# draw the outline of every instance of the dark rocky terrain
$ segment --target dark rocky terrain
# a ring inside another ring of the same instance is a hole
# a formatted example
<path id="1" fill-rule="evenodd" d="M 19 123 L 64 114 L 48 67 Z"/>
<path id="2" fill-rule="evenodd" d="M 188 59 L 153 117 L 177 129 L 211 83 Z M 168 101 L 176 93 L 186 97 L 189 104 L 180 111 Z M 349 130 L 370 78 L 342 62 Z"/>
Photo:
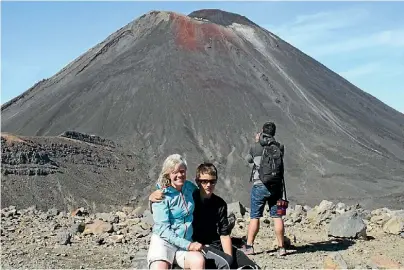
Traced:
<path id="1" fill-rule="evenodd" d="M 8 134 L 2 134 L 2 161 L 1 165 L 2 177 L 2 196 L 1 200 L 2 206 L 15 205 L 22 207 L 28 207 L 34 204 L 40 209 L 46 209 L 52 206 L 67 210 L 83 205 L 93 210 L 102 209 L 114 209 L 126 204 L 138 204 L 141 198 L 136 196 L 140 191 L 152 190 L 151 180 L 140 176 L 147 174 L 148 165 L 142 162 L 143 157 L 125 149 L 111 141 L 77 132 L 65 132 L 59 136 L 49 137 L 18 137 Z"/>
<path id="2" fill-rule="evenodd" d="M 277 137 L 285 146 L 286 183 L 291 202 L 313 205 L 325 199 L 353 204 L 359 202 L 368 208 L 387 207 L 400 210 L 404 205 L 404 115 L 366 93 L 288 43 L 242 16 L 218 10 L 200 10 L 187 16 L 170 12 L 152 11 L 129 23 L 86 52 L 50 78 L 42 80 L 21 95 L 1 106 L 2 132 L 13 134 L 25 142 L 2 143 L 2 206 L 15 205 L 23 208 L 35 203 L 39 207 L 56 206 L 64 209 L 80 205 L 97 209 L 124 204 L 133 199 L 144 202 L 165 157 L 176 152 L 186 155 L 190 168 L 188 177 L 192 179 L 196 164 L 209 159 L 218 165 L 222 182 L 217 189 L 228 201 L 239 200 L 249 206 L 249 183 L 250 169 L 244 160 L 255 134 L 265 121 L 272 120 L 278 125 Z M 58 136 L 67 131 L 71 131 L 94 135 L 71 140 L 71 135 Z"/>
<path id="3" fill-rule="evenodd" d="M 22 209 L 11 206 L 1 210 L 1 241 L 2 245 L 1 260 L 2 269 L 146 269 L 146 258 L 153 222 L 149 211 L 142 212 L 132 207 L 124 207 L 113 212 L 92 212 L 80 207 L 71 212 L 61 211 L 55 208 L 42 211 L 33 207 Z M 276 244 L 272 222 L 266 211 L 255 245 L 256 254 L 249 256 L 263 268 L 281 269 L 404 269 L 404 234 L 404 211 L 392 211 L 386 208 L 377 209 L 373 211 L 365 210 L 359 205 L 348 206 L 342 203 L 335 204 L 329 201 L 323 201 L 312 209 L 308 206 L 296 205 L 289 208 L 285 217 L 288 256 L 282 258 L 276 257 Z M 229 211 L 234 213 L 237 219 L 232 235 L 234 244 L 241 245 L 249 220 L 249 210 L 236 202 L 229 205 Z"/>

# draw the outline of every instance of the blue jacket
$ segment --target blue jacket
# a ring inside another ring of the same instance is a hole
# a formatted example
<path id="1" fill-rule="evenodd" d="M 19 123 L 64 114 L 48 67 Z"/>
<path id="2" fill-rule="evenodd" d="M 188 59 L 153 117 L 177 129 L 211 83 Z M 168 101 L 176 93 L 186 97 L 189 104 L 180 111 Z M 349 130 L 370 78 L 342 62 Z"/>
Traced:
<path id="1" fill-rule="evenodd" d="M 164 199 L 160 202 L 152 203 L 152 210 L 154 222 L 153 229 L 153 233 L 170 243 L 186 251 L 192 240 L 193 230 L 192 223 L 193 219 L 194 203 L 192 194 L 197 189 L 196 185 L 186 179 L 181 192 L 172 187 L 168 187 L 164 189 Z"/>

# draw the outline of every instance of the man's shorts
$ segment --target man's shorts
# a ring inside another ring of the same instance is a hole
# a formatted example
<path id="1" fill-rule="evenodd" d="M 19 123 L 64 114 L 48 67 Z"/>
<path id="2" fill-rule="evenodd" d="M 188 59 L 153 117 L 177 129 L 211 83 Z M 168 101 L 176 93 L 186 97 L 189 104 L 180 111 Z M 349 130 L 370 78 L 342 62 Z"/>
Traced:
<path id="1" fill-rule="evenodd" d="M 152 262 L 159 261 L 165 261 L 171 264 L 171 265 L 176 264 L 183 269 L 185 268 L 185 257 L 187 253 L 187 250 L 182 250 L 166 241 L 158 236 L 154 234 L 152 234 L 148 253 L 147 258 L 148 266 L 149 270 Z"/>
<path id="2" fill-rule="evenodd" d="M 270 209 L 270 217 L 277 218 L 282 217 L 277 214 L 277 207 L 276 203 L 279 198 L 280 191 L 271 193 L 264 184 L 255 184 L 252 186 L 251 197 L 251 206 L 250 219 L 257 219 L 262 217 L 265 206 L 267 202 Z"/>

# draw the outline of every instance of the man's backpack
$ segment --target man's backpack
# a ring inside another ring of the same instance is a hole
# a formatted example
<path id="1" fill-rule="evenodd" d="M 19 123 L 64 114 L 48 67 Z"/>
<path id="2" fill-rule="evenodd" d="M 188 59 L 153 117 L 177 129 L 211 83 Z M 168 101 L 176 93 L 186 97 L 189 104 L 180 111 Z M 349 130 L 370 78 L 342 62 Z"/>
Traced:
<path id="1" fill-rule="evenodd" d="M 284 167 L 283 158 L 284 146 L 275 140 L 271 140 L 267 145 L 263 146 L 263 150 L 260 163 L 259 170 L 259 176 L 264 185 L 281 184 L 284 176 Z"/>

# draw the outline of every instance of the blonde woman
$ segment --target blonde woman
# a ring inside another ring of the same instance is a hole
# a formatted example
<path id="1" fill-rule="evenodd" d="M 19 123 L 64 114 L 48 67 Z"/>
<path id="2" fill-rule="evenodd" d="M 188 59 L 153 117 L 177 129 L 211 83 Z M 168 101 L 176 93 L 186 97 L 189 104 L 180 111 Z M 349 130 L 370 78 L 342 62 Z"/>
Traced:
<path id="1" fill-rule="evenodd" d="M 154 218 L 153 232 L 147 257 L 149 269 L 171 269 L 174 263 L 185 269 L 204 269 L 205 265 L 205 260 L 201 252 L 203 245 L 197 242 L 192 242 L 193 229 L 192 224 L 193 219 L 194 203 L 192 194 L 196 188 L 194 184 L 186 179 L 187 164 L 184 158 L 178 154 L 174 154 L 167 157 L 163 164 L 158 180 L 159 187 L 163 189 L 164 197 L 162 201 L 152 204 L 153 220 Z"/>

